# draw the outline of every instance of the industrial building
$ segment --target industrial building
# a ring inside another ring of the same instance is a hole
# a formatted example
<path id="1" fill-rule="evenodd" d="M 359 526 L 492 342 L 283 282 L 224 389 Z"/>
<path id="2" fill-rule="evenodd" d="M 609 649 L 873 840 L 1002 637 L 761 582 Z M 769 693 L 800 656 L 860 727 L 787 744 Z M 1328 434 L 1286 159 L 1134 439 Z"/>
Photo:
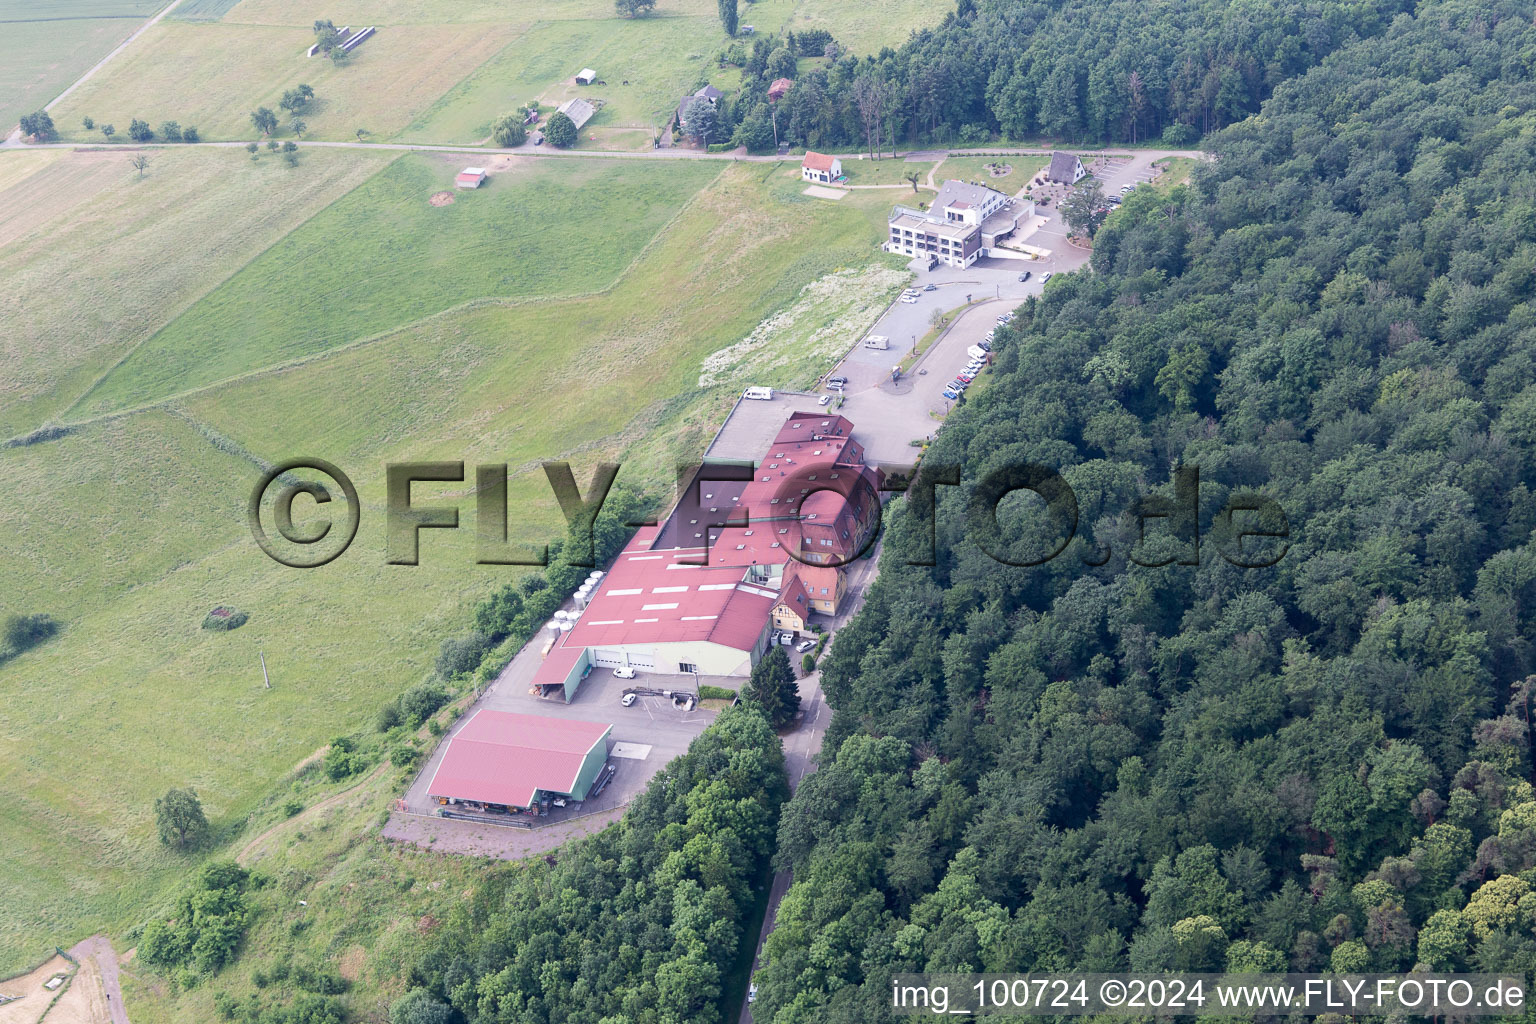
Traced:
<path id="1" fill-rule="evenodd" d="M 772 629 L 806 630 L 812 614 L 834 615 L 844 594 L 843 565 L 863 552 L 878 522 L 879 478 L 852 437 L 853 424 L 842 416 L 823 412 L 792 412 L 756 466 L 730 472 L 705 472 L 693 481 L 665 524 L 642 528 L 615 561 L 569 627 L 556 636 L 534 676 L 533 689 L 540 696 L 571 701 L 588 671 L 626 666 L 653 673 L 745 676 L 766 650 Z"/>
<path id="2" fill-rule="evenodd" d="M 585 800 L 604 768 L 611 725 L 478 709 L 451 739 L 427 788 L 430 797 L 444 803 L 469 805 L 470 809 L 509 809 L 515 813 L 549 798 L 561 797 L 577 801 Z"/>

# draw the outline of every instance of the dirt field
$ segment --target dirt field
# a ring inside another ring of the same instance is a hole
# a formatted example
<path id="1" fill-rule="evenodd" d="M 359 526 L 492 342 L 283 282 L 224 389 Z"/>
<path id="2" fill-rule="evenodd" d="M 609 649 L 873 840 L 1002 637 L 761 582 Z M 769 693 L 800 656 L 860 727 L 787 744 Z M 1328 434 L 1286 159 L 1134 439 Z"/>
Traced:
<path id="1" fill-rule="evenodd" d="M 0 982 L 0 995 L 19 998 L 0 1007 L 0 1024 L 37 1024 L 53 999 L 55 992 L 44 988 L 45 983 L 59 974 L 72 974 L 76 967 L 63 957 L 56 955 L 31 973 L 9 981 Z M 76 1024 L 95 1024 L 95 1019 L 89 1017 L 67 1018 Z M 99 995 L 100 985 L 94 981 L 94 971 L 87 988 L 94 986 Z M 50 1015 L 50 1023 L 54 1018 Z"/>
<path id="2" fill-rule="evenodd" d="M 88 958 L 83 960 L 79 969 L 69 988 L 45 1018 L 45 1024 L 110 1024 L 110 1016 L 98 970 L 93 960 Z"/>

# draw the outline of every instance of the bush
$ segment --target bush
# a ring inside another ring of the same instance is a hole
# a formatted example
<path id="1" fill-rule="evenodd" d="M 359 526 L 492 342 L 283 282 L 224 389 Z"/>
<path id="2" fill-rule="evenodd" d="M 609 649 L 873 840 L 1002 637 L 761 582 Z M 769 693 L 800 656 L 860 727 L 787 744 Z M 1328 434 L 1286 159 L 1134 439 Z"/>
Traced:
<path id="1" fill-rule="evenodd" d="M 447 1024 L 452 1018 L 452 1011 L 450 1007 L 438 1001 L 431 993 L 421 988 L 416 988 L 398 999 L 391 1006 L 389 1012 L 389 1024 Z"/>
<path id="2" fill-rule="evenodd" d="M 393 701 L 381 708 L 376 717 L 375 724 L 376 730 L 382 733 L 387 732 L 401 724 L 402 720 L 401 713 L 398 700 Z"/>
<path id="3" fill-rule="evenodd" d="M 734 691 L 721 687 L 705 684 L 698 687 L 699 700 L 717 699 L 734 700 L 737 695 Z"/>
<path id="4" fill-rule="evenodd" d="M 137 959 L 142 962 L 169 970 L 180 969 L 201 973 L 214 973 L 233 958 L 251 917 L 245 896 L 249 874 L 231 861 L 215 861 L 204 866 L 195 886 L 184 892 L 170 918 L 153 920 L 146 925 L 139 941 Z"/>
<path id="5" fill-rule="evenodd" d="M 137 142 L 147 142 L 153 139 L 154 133 L 146 122 L 137 118 L 131 120 L 129 130 L 129 134 L 132 139 Z"/>
<path id="6" fill-rule="evenodd" d="M 389 760 L 397 768 L 406 772 L 413 770 L 420 762 L 422 758 L 422 752 L 408 743 L 398 743 L 390 749 Z"/>
<path id="7" fill-rule="evenodd" d="M 331 781 L 340 781 L 359 773 L 367 767 L 368 761 L 366 757 L 356 751 L 354 742 L 349 737 L 337 737 L 332 741 L 323 761 L 324 772 Z"/>
<path id="8" fill-rule="evenodd" d="M 449 638 L 442 643 L 435 665 L 438 675 L 446 680 L 474 670 L 492 644 L 489 636 L 477 630 L 458 637 Z"/>
<path id="9" fill-rule="evenodd" d="M 298 800 L 289 800 L 284 804 L 282 809 L 286 817 L 291 818 L 296 816 L 304 810 L 304 804 Z"/>
<path id="10" fill-rule="evenodd" d="M 202 623 L 202 628 L 215 631 L 230 631 L 238 628 L 248 621 L 248 613 L 229 606 L 220 605 L 211 610 L 205 617 Z"/>
<path id="11" fill-rule="evenodd" d="M 449 700 L 449 695 L 443 688 L 432 683 L 420 683 L 408 690 L 398 698 L 398 713 L 401 721 L 413 728 L 418 727 Z"/>
<path id="12" fill-rule="evenodd" d="M 59 623 L 48 614 L 39 613 L 26 615 L 13 615 L 6 620 L 4 631 L 4 645 L 9 654 L 14 656 L 41 644 L 56 634 L 59 629 Z"/>
<path id="13" fill-rule="evenodd" d="M 808 674 L 814 671 L 816 666 L 816 658 L 813 653 L 808 652 L 803 656 L 802 663 L 802 670 L 804 674 Z"/>
<path id="14" fill-rule="evenodd" d="M 40 110 L 22 116 L 19 123 L 22 135 L 34 137 L 38 142 L 51 142 L 57 138 L 57 132 L 53 120 L 46 110 Z"/>
<path id="15" fill-rule="evenodd" d="M 162 122 L 160 129 L 161 138 L 168 142 L 181 142 L 183 139 L 183 132 L 178 122 L 172 121 Z"/>
<path id="16" fill-rule="evenodd" d="M 1177 148 L 1186 147 L 1196 142 L 1199 136 L 1195 128 L 1191 125 L 1180 123 L 1175 123 L 1166 127 L 1162 135 L 1162 141 L 1165 146 Z"/>
<path id="17" fill-rule="evenodd" d="M 182 131 L 182 140 L 187 143 L 196 143 L 200 141 L 200 136 L 198 130 L 195 126 L 187 126 Z"/>

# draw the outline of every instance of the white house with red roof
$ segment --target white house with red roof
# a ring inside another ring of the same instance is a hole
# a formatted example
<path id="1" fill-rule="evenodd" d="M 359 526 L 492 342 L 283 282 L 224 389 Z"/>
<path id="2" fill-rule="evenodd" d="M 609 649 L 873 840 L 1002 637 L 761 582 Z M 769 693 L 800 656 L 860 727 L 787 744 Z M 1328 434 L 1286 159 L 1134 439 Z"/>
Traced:
<path id="1" fill-rule="evenodd" d="M 560 633 L 533 677 L 534 689 L 542 696 L 569 700 L 592 668 L 629 666 L 646 672 L 744 677 L 765 651 L 773 628 L 802 631 L 813 613 L 834 614 L 843 593 L 842 565 L 862 553 L 878 521 L 879 479 L 852 435 L 853 424 L 842 416 L 821 412 L 792 412 L 747 480 L 743 471 L 726 480 L 701 472 L 663 525 L 642 528 L 616 559 L 570 629 Z"/>
<path id="2" fill-rule="evenodd" d="M 487 179 L 487 174 L 484 168 L 476 167 L 466 167 L 456 176 L 455 183 L 458 188 L 469 189 L 477 189 Z"/>
<path id="3" fill-rule="evenodd" d="M 843 175 L 840 158 L 811 151 L 807 151 L 802 162 L 802 179 L 811 182 L 830 183 Z"/>

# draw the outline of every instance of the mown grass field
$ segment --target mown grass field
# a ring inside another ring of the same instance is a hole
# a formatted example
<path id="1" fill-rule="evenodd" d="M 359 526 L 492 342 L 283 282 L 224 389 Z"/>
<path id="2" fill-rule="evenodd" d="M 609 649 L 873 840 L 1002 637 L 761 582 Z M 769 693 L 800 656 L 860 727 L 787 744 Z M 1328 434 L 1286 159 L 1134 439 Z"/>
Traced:
<path id="1" fill-rule="evenodd" d="M 520 159 L 501 161 L 487 184 L 473 192 L 458 192 L 450 206 L 432 206 L 429 197 L 449 189 L 463 158 L 433 154 L 408 154 L 257 257 L 246 269 L 137 349 L 80 402 L 76 412 L 91 413 L 138 404 L 266 366 L 318 353 L 437 313 L 470 300 L 580 294 L 608 285 L 700 186 L 721 172 L 721 164 Z"/>
<path id="2" fill-rule="evenodd" d="M 547 21 L 536 24 L 439 99 L 400 133 L 404 141 L 477 142 L 487 136 L 494 118 L 536 98 L 547 110 L 575 96 L 605 102 L 581 138 L 588 145 L 591 127 L 633 125 L 658 129 L 665 124 L 682 96 L 694 91 L 698 79 L 716 70 L 708 40 L 721 32 L 716 18 L 663 18 Z M 576 86 L 572 77 L 586 65 L 598 70 L 606 85 Z"/>
<path id="3" fill-rule="evenodd" d="M 254 163 L 242 153 L 186 148 L 153 152 L 144 178 L 139 178 L 126 153 L 0 152 L 0 276 L 7 284 L 0 297 L 7 329 L 0 333 L 0 439 L 28 432 L 61 413 L 118 360 L 287 233 L 386 165 L 397 154 L 308 151 L 297 169 L 266 153 Z"/>
<path id="4" fill-rule="evenodd" d="M 907 195 L 912 195 L 912 189 L 905 176 L 910 173 L 919 174 L 919 185 L 925 185 L 928 173 L 934 166 L 934 162 L 907 162 L 903 158 L 887 156 L 879 160 L 868 159 L 866 154 L 866 159 L 861 160 L 856 157 L 843 157 L 842 168 L 849 185 L 876 185 L 905 187 Z M 887 196 L 893 202 L 898 201 L 899 192 L 894 191 Z"/>
<path id="5" fill-rule="evenodd" d="M 516 570 L 474 565 L 472 507 L 457 484 L 417 492 L 458 494 L 465 528 L 425 534 L 418 568 L 384 565 L 383 462 L 407 457 L 509 462 L 514 468 L 510 517 L 521 540 L 557 537 L 561 518 L 536 463 L 568 456 L 583 482 L 598 459 L 620 458 L 623 479 L 663 489 L 678 458 L 698 456 L 735 395 L 734 377 L 700 389 L 702 362 L 855 268 L 871 266 L 885 211 L 877 192 L 832 206 L 801 197 L 787 165 L 710 165 L 670 221 L 657 225 L 625 272 L 584 297 L 524 299 L 515 274 L 545 269 L 513 261 L 511 297 L 411 322 L 418 309 L 395 298 L 400 279 L 369 275 L 374 304 L 392 309 L 397 328 L 374 340 L 281 370 L 263 370 L 164 406 L 89 423 L 63 439 L 0 451 L 0 470 L 17 482 L 0 514 L 0 556 L 11 566 L 2 611 L 47 611 L 66 623 L 59 638 L 0 667 L 0 829 L 8 838 L 0 872 L 0 965 L 25 961 L 41 944 L 68 943 L 104 927 L 119 941 L 179 884 L 193 861 L 164 852 L 153 837 L 151 802 L 172 784 L 196 786 L 228 850 L 271 822 L 271 796 L 297 764 L 335 735 L 366 727 L 382 702 L 424 676 L 444 635 L 461 630 L 469 605 Z M 245 529 L 243 506 L 257 471 L 245 452 L 270 461 L 304 453 L 328 458 L 353 475 L 364 503 L 361 531 L 348 553 L 319 571 L 286 570 L 259 553 Z M 293 233 L 323 230 L 337 207 L 368 196 L 380 219 L 395 215 L 386 185 L 415 179 L 430 157 L 389 168 Z M 315 933 L 319 953 L 338 956 L 406 927 L 380 899 L 364 928 Z M 809 370 L 826 338 L 790 332 L 764 380 L 782 387 Z M 146 1020 L 200 1019 L 196 993 L 185 1005 L 145 987 Z M 249 611 L 250 623 L 227 635 L 201 631 L 202 615 L 221 602 Z M 184 314 L 197 323 L 218 294 L 238 294 L 264 273 L 260 257 Z M 493 191 L 432 212 L 476 211 L 501 224 Z M 607 173 L 608 161 L 559 160 L 569 178 Z M 372 848 L 354 830 L 338 840 L 364 859 Z M 76 209 L 79 217 L 116 198 L 105 190 Z M 265 652 L 274 686 L 264 690 L 256 652 Z M 584 225 L 567 222 L 563 234 L 573 246 Z M 110 317 L 119 297 L 92 297 Z M 270 278 L 285 296 L 292 277 Z"/>
<path id="6" fill-rule="evenodd" d="M 520 32 L 516 24 L 432 24 L 386 27 L 355 50 L 347 66 L 337 67 L 324 58 L 307 58 L 305 52 L 314 39 L 311 26 L 269 26 L 166 20 L 149 30 L 54 109 L 53 116 L 65 140 L 102 139 L 80 127 L 83 116 L 114 124 L 122 136 L 131 118 L 139 117 L 155 128 L 168 119 L 196 126 L 206 141 L 256 138 L 249 112 L 263 105 L 283 115 L 277 104 L 284 90 L 300 83 L 312 85 L 317 99 L 303 115 L 309 138 L 350 141 L 361 128 L 377 139 L 387 139 Z M 279 137 L 290 137 L 284 115 Z"/>
<path id="7" fill-rule="evenodd" d="M 8 134 L 21 116 L 43 107 L 136 29 L 140 21 L 126 18 L 84 18 L 73 20 L 6 21 L 0 12 L 0 135 Z"/>

